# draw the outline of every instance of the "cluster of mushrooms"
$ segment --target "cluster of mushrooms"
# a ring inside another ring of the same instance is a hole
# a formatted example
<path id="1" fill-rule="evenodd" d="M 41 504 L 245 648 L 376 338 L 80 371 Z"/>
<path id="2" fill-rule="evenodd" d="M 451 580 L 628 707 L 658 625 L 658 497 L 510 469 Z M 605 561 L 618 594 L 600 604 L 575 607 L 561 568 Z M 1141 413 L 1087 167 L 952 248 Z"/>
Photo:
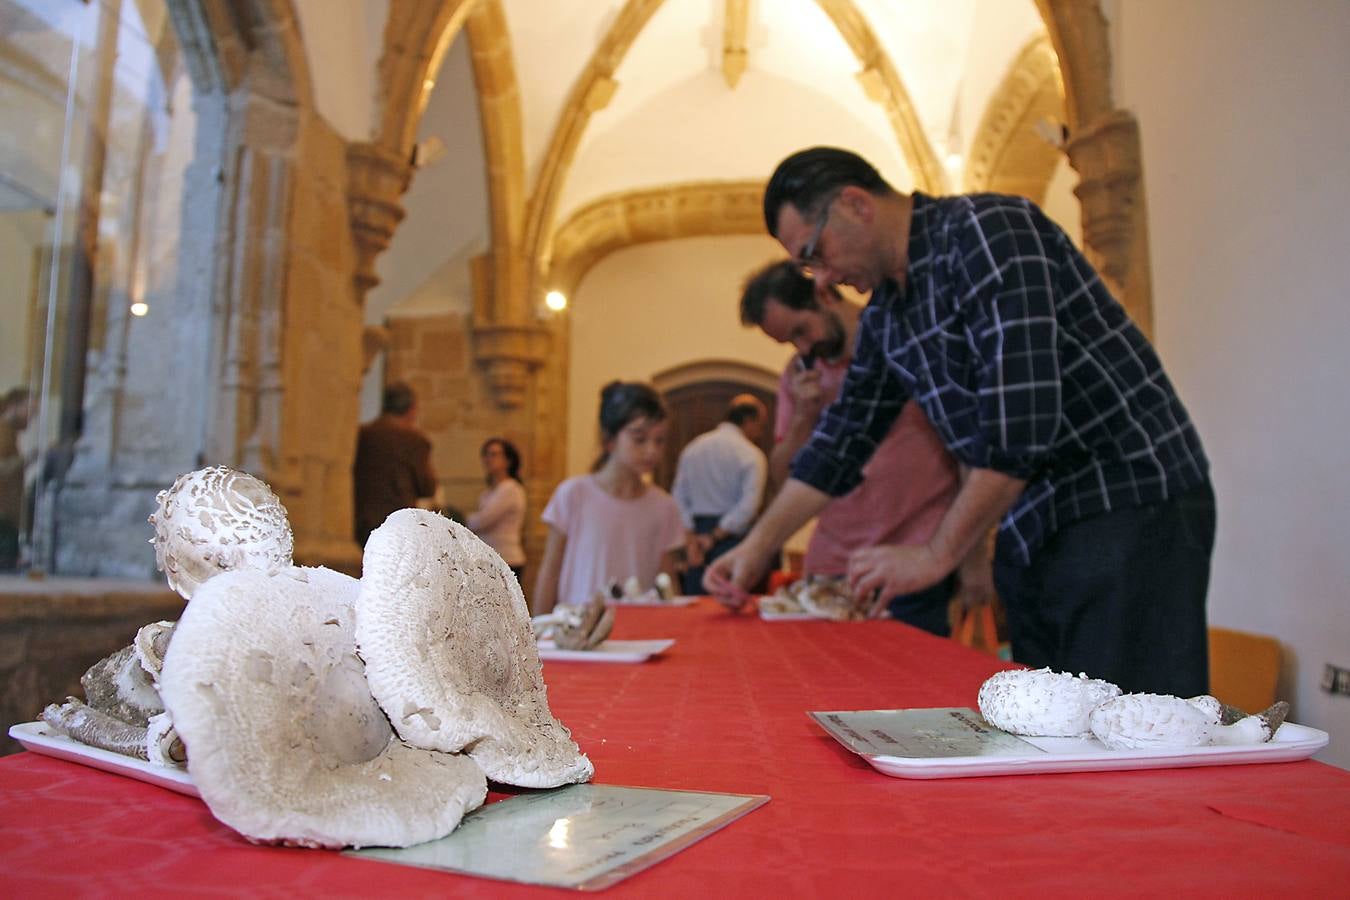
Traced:
<path id="1" fill-rule="evenodd" d="M 1207 695 L 1185 699 L 1173 696 L 1147 693 L 1125 694 L 1112 682 L 1043 669 L 998 672 L 983 683 L 977 696 L 981 714 L 992 726 L 1020 736 L 1075 737 L 1090 734 L 1110 750 L 1174 749 L 1212 745 L 1256 744 L 1270 741 L 1287 716 L 1289 705 L 1283 701 L 1253 716 Z"/>
<path id="2" fill-rule="evenodd" d="M 808 575 L 782 587 L 773 595 L 762 597 L 759 604 L 761 610 L 781 614 L 806 614 L 814 617 L 836 621 L 852 621 L 867 618 L 870 601 L 860 601 L 851 594 L 845 576 L 821 575 Z"/>
<path id="3" fill-rule="evenodd" d="M 589 780 L 594 768 L 549 709 L 536 646 L 520 586 L 499 555 L 467 529 L 434 513 L 409 508 L 392 514 L 367 542 L 360 581 L 332 570 L 292 565 L 292 537 L 284 506 L 265 483 L 224 466 L 184 475 L 158 497 L 154 542 L 158 565 L 188 605 L 177 623 L 157 623 L 141 631 L 132 645 L 92 667 L 82 680 L 87 698 L 48 707 L 43 720 L 76 740 L 168 765 L 184 764 L 213 815 L 254 842 L 310 847 L 408 846 L 443 837 L 486 798 L 486 780 L 535 789 Z"/>

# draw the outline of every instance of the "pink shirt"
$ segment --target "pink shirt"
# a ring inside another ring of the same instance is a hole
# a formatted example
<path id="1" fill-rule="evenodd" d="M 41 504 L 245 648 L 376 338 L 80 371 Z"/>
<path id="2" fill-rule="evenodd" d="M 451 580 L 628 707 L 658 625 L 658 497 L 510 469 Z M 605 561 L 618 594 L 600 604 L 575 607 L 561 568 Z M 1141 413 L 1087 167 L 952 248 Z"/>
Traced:
<path id="1" fill-rule="evenodd" d="M 635 575 L 644 590 L 653 585 L 664 554 L 684 544 L 684 530 L 677 505 L 671 496 L 659 487 L 649 485 L 640 498 L 619 499 L 607 492 L 588 474 L 567 479 L 558 486 L 542 514 L 543 521 L 567 536 L 558 587 L 557 604 L 579 604 L 588 600 L 611 581 L 622 583 Z"/>
<path id="2" fill-rule="evenodd" d="M 466 524 L 486 543 L 499 553 L 509 566 L 517 567 L 525 565 L 526 557 L 522 543 L 522 537 L 527 497 L 523 485 L 515 479 L 507 477 L 481 494 L 477 511 L 468 517 Z"/>
<path id="3" fill-rule="evenodd" d="M 863 470 L 864 480 L 851 492 L 830 502 L 820 515 L 803 563 L 807 574 L 845 574 L 849 555 L 855 549 L 888 544 L 916 544 L 928 541 L 959 488 L 958 468 L 919 406 L 910 401 Z M 787 433 L 795 405 L 789 388 L 795 357 L 779 379 L 775 440 L 782 441 Z M 847 368 L 847 361 L 833 364 L 817 359 L 823 393 L 831 401 L 838 396 Z"/>

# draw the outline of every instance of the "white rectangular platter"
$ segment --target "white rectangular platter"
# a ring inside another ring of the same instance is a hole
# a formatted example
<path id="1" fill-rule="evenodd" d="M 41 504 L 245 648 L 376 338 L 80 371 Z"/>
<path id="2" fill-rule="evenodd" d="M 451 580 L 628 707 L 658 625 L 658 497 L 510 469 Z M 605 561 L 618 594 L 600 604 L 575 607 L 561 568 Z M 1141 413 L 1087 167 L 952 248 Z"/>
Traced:
<path id="1" fill-rule="evenodd" d="M 42 722 L 29 722 L 12 726 L 7 733 L 29 751 L 77 763 L 139 780 L 194 797 L 200 796 L 187 771 L 156 764 L 86 745 L 54 731 Z"/>
<path id="2" fill-rule="evenodd" d="M 1238 746 L 1212 746 L 1140 750 L 1108 750 L 1094 738 L 1017 737 L 995 729 L 969 708 L 937 708 L 931 709 L 813 712 L 808 713 L 828 734 L 884 774 L 902 778 L 929 779 L 997 775 L 1126 770 L 1285 762 L 1306 759 L 1329 744 L 1328 733 L 1286 721 L 1268 743 Z"/>
<path id="3" fill-rule="evenodd" d="M 611 599 L 606 601 L 607 605 L 639 607 L 685 607 L 695 603 L 700 598 L 692 595 L 677 595 L 668 600 L 636 599 Z"/>
<path id="4" fill-rule="evenodd" d="M 538 642 L 538 649 L 541 660 L 552 660 L 603 663 L 639 663 L 663 652 L 675 643 L 675 639 L 654 639 L 652 640 L 606 640 L 597 647 L 589 650 L 570 650 L 558 648 L 551 640 L 542 640 Z"/>
<path id="5" fill-rule="evenodd" d="M 777 611 L 761 607 L 758 612 L 760 620 L 773 622 L 790 621 L 827 621 L 821 617 L 805 611 L 789 612 Z"/>

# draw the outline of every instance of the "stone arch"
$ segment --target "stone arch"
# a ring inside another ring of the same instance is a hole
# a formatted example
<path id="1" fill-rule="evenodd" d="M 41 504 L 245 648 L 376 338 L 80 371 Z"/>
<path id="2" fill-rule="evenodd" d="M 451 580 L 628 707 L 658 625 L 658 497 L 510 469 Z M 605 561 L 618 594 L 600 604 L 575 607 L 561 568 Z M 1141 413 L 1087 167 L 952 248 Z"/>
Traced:
<path id="1" fill-rule="evenodd" d="M 1022 195 L 1040 204 L 1059 163 L 1060 150 L 1035 133 L 1032 126 L 1044 117 L 1061 124 L 1065 119 L 1063 93 L 1057 62 L 1048 37 L 1040 36 L 1031 40 L 1017 56 L 989 101 L 971 144 L 970 159 L 963 188 L 968 191 L 989 191 Z"/>
<path id="2" fill-rule="evenodd" d="M 725 380 L 744 383 L 772 393 L 777 391 L 779 384 L 779 374 L 764 367 L 735 360 L 707 359 L 675 366 L 657 373 L 651 377 L 651 384 L 662 394 L 701 382 Z"/>
<path id="3" fill-rule="evenodd" d="M 1069 134 L 1065 150 L 1081 181 L 1075 190 L 1082 207 L 1083 238 L 1088 255 L 1145 333 L 1152 333 L 1152 307 L 1146 212 L 1143 205 L 1142 164 L 1138 124 L 1131 113 L 1114 107 L 1109 30 L 1098 0 L 1035 0 L 1058 58 L 1064 89 Z"/>
<path id="4" fill-rule="evenodd" d="M 856 56 L 863 70 L 857 76 L 869 98 L 883 106 L 891 122 L 903 154 L 910 165 L 918 188 L 929 193 L 940 193 L 946 184 L 946 175 L 925 133 L 903 82 L 889 56 L 852 0 L 817 0 L 817 4 L 829 18 Z"/>
<path id="5" fill-rule="evenodd" d="M 602 197 L 575 211 L 557 230 L 554 246 L 556 251 L 547 286 L 571 295 L 588 270 L 608 254 L 636 244 L 690 237 L 763 233 L 761 206 L 764 181 L 730 181 L 685 183 L 619 193 Z"/>
<path id="6" fill-rule="evenodd" d="M 635 39 L 664 0 L 628 0 L 573 88 L 564 107 L 531 198 L 523 247 L 526 257 L 535 263 L 537 273 L 551 278 L 554 234 L 552 228 L 556 205 L 577 148 L 592 115 L 607 105 L 619 85 L 613 76 Z M 851 49 L 861 66 L 859 79 L 868 97 L 884 106 L 900 146 L 921 189 L 937 192 L 946 184 L 944 171 L 928 140 L 897 70 L 865 19 L 850 0 L 817 0 L 818 4 Z"/>

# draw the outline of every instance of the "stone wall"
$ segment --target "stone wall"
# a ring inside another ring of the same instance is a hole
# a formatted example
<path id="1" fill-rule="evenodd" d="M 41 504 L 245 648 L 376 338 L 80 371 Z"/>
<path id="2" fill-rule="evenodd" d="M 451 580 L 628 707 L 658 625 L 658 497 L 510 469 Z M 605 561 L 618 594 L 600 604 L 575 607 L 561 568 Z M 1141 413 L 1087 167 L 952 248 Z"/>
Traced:
<path id="1" fill-rule="evenodd" d="M 560 374 L 566 370 L 565 351 L 554 353 L 534 375 L 524 405 L 504 410 L 497 402 L 485 374 L 476 361 L 474 335 L 469 316 L 449 312 L 442 315 L 391 316 L 387 322 L 391 338 L 385 365 L 385 379 L 407 381 L 418 395 L 420 425 L 433 443 L 433 464 L 447 504 L 468 513 L 472 512 L 485 485 L 478 451 L 485 440 L 498 435 L 512 442 L 520 450 L 522 479 L 528 493 L 525 545 L 528 561 L 523 586 L 528 597 L 547 531 L 538 518 L 561 477 L 566 454 L 565 383 L 560 391 Z M 553 334 L 552 346 L 565 348 L 565 341 Z"/>
<path id="2" fill-rule="evenodd" d="M 79 677 L 95 662 L 130 643 L 141 626 L 156 621 L 178 619 L 185 602 L 161 583 L 104 579 L 49 578 L 44 581 L 5 576 L 0 579 L 0 731 L 0 755 L 15 752 L 21 747 L 7 736 L 11 725 L 35 720 L 46 705 L 69 696 L 83 697 Z"/>

